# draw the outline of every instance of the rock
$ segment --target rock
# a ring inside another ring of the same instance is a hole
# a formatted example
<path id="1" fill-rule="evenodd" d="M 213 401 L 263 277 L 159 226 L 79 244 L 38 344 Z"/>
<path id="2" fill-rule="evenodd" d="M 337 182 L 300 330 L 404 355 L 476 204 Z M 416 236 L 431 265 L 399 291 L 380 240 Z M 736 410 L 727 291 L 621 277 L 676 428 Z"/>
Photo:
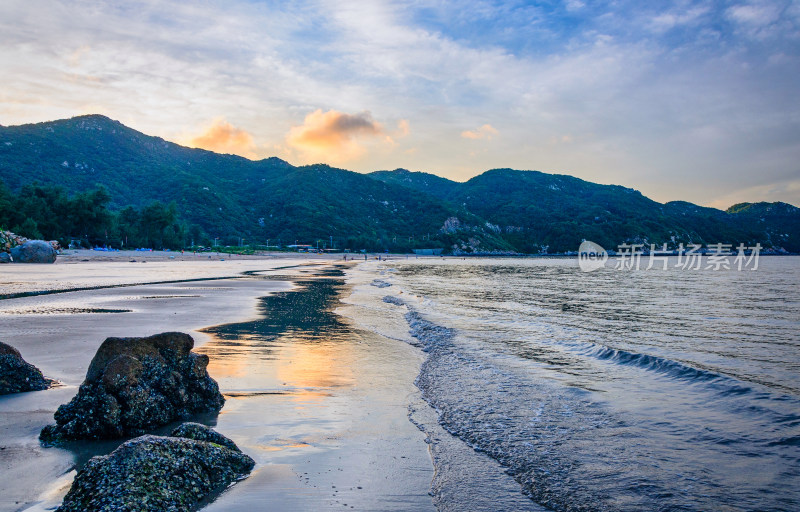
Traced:
<path id="1" fill-rule="evenodd" d="M 4 343 L 0 342 L 0 395 L 20 392 L 33 391 L 48 389 L 53 383 L 53 381 L 44 377 L 39 369 L 25 361 L 17 350 L 13 347 Z"/>
<path id="2" fill-rule="evenodd" d="M 5 263 L 9 263 L 13 262 L 11 255 L 7 252 L 0 252 L 0 264 Z"/>
<path id="3" fill-rule="evenodd" d="M 195 510 L 200 501 L 248 474 L 254 466 L 254 460 L 239 451 L 233 442 L 213 430 L 203 427 L 215 436 L 225 440 L 225 444 L 187 438 L 146 435 L 127 441 L 109 455 L 93 457 L 78 473 L 58 512 L 113 511 L 140 512 L 184 511 Z"/>
<path id="4" fill-rule="evenodd" d="M 197 423 L 189 422 L 185 422 L 173 431 L 169 436 L 191 439 L 208 442 L 226 447 L 235 451 L 240 451 L 234 442 L 207 426 Z"/>
<path id="5" fill-rule="evenodd" d="M 9 231 L 4 231 L 0 230 L 0 251 L 8 252 L 12 248 L 22 244 L 28 241 L 28 239 L 15 234 Z"/>
<path id="6" fill-rule="evenodd" d="M 56 425 L 50 425 L 41 430 L 40 439 L 46 443 L 72 439 L 107 439 L 139 435 L 157 427 L 200 413 L 217 413 L 225 403 L 217 384 L 207 373 L 208 356 L 192 353 L 193 339 L 187 334 L 172 332 L 144 338 L 109 338 L 104 341 L 91 362 L 85 379 L 77 394 L 70 402 L 59 407 L 55 414 Z"/>
<path id="7" fill-rule="evenodd" d="M 19 246 L 14 247 L 9 251 L 15 263 L 54 263 L 57 256 L 56 250 L 48 242 L 40 240 L 30 240 Z"/>

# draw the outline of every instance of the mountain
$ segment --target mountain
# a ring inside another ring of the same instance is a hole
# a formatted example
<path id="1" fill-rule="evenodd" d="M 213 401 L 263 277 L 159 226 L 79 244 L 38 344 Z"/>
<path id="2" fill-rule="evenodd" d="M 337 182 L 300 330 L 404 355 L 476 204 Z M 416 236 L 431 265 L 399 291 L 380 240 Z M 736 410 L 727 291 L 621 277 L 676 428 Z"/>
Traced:
<path id="1" fill-rule="evenodd" d="M 503 169 L 490 170 L 463 183 L 452 182 L 424 173 L 411 173 L 402 169 L 390 172 L 384 171 L 370 174 L 375 178 L 429 194 L 483 218 L 512 245 L 522 252 L 562 251 L 577 247 L 583 238 L 593 241 L 612 249 L 623 242 L 675 246 L 679 244 L 746 243 L 749 247 L 760 241 L 765 247 L 781 247 L 793 252 L 800 252 L 800 213 L 796 207 L 782 203 L 774 203 L 771 214 L 765 216 L 763 222 L 747 214 L 704 207 L 681 201 L 661 204 L 646 197 L 636 190 L 616 185 L 600 185 L 569 176 L 530 171 Z M 752 211 L 762 211 L 762 206 Z"/>
<path id="2" fill-rule="evenodd" d="M 421 172 L 412 172 L 405 169 L 396 169 L 393 171 L 376 171 L 369 174 L 369 176 L 380 181 L 398 185 L 418 191 L 432 196 L 436 198 L 445 200 L 453 194 L 460 184 L 442 177 L 437 176 L 433 174 Z"/>
<path id="3" fill-rule="evenodd" d="M 255 162 L 234 155 L 219 155 L 208 151 L 188 148 L 140 133 L 104 116 L 90 115 L 52 122 L 0 128 L 0 177 L 13 191 L 33 181 L 63 186 L 69 191 L 85 191 L 100 183 L 109 190 L 113 204 L 120 207 L 128 205 L 141 206 L 152 200 L 176 201 L 180 210 L 189 220 L 204 219 L 202 225 L 210 232 L 247 231 L 247 218 L 253 214 L 249 204 L 239 200 L 231 191 L 252 189 L 257 181 L 277 178 L 289 165 L 277 158 Z"/>
<path id="4" fill-rule="evenodd" d="M 575 250 L 584 238 L 612 249 L 621 243 L 741 243 L 800 251 L 800 210 L 784 203 L 745 203 L 724 211 L 683 202 L 658 203 L 627 187 L 592 183 L 569 176 L 507 169 L 493 169 L 462 183 L 425 173 L 405 170 L 379 171 L 366 175 L 322 165 L 296 167 L 275 157 L 257 161 L 185 147 L 141 133 L 103 116 L 89 115 L 65 120 L 0 128 L 0 178 L 12 191 L 34 182 L 63 186 L 69 193 L 89 190 L 100 184 L 107 188 L 117 209 L 130 205 L 141 207 L 155 200 L 175 203 L 183 219 L 200 226 L 210 238 L 235 239 L 242 237 L 253 243 L 331 243 L 338 247 L 404 251 L 416 247 L 441 247 L 469 252 L 512 251 L 531 253 Z"/>
<path id="5" fill-rule="evenodd" d="M 798 241 L 798 233 L 800 233 L 800 209 L 790 204 L 779 202 L 760 202 L 758 203 L 741 203 L 731 206 L 726 212 L 743 225 L 749 226 L 755 233 L 764 234 L 770 246 L 783 247 L 792 252 L 800 252 L 800 245 Z"/>
<path id="6" fill-rule="evenodd" d="M 323 165 L 296 167 L 276 158 L 253 161 L 233 155 L 222 155 L 199 149 L 188 148 L 140 133 L 104 116 L 91 115 L 58 121 L 0 128 L 0 178 L 12 191 L 32 182 L 63 186 L 68 192 L 89 190 L 100 183 L 108 189 L 114 207 L 133 206 L 140 207 L 154 200 L 176 203 L 183 219 L 202 227 L 211 238 L 238 240 L 240 236 L 251 242 L 309 243 L 334 241 L 337 247 L 405 250 L 418 245 L 440 247 L 453 236 L 437 236 L 446 219 L 459 216 L 476 224 L 479 220 L 427 195 L 411 193 L 404 187 L 378 181 L 364 175 Z M 492 233 L 474 233 L 492 248 L 513 249 Z"/>

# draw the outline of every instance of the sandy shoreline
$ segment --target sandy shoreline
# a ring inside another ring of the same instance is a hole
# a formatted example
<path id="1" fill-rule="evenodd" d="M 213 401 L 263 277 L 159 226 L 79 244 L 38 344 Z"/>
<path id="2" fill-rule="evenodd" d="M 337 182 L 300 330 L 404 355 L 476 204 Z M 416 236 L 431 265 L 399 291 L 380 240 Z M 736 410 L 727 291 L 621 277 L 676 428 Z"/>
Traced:
<path id="1" fill-rule="evenodd" d="M 219 252 L 164 251 L 139 251 L 133 250 L 111 251 L 100 251 L 81 249 L 63 249 L 55 264 L 95 262 L 100 261 L 119 262 L 134 259 L 141 261 L 164 261 L 168 260 L 187 261 L 197 261 L 222 258 L 230 260 L 255 260 L 259 261 L 275 259 L 290 260 L 308 260 L 323 261 L 342 260 L 343 254 L 325 254 L 290 252 L 261 252 L 251 255 L 230 254 Z"/>
<path id="2" fill-rule="evenodd" d="M 13 294 L 23 294 L 40 290 L 52 291 L 95 288 L 118 285 L 152 283 L 204 278 L 208 279 L 239 276 L 241 272 L 307 264 L 322 264 L 342 260 L 329 255 L 290 253 L 274 253 L 257 256 L 246 256 L 211 253 L 185 253 L 161 251 L 146 252 L 130 251 L 107 252 L 86 250 L 66 250 L 60 255 L 55 263 L 50 265 L 32 264 L 13 264 L 0 266 L 0 297 Z"/>
<path id="3" fill-rule="evenodd" d="M 166 253 L 81 253 L 63 255 L 55 265 L 15 265 L 1 268 L 0 293 L 85 288 L 95 289 L 0 300 L 0 321 L 5 341 L 19 349 L 24 358 L 64 385 L 47 391 L 0 396 L 0 466 L 4 477 L 0 482 L 0 511 L 43 510 L 58 504 L 74 475 L 74 468 L 92 456 L 112 450 L 115 443 L 87 443 L 67 448 L 42 448 L 37 439 L 38 431 L 51 420 L 55 409 L 74 395 L 99 344 L 108 336 L 143 336 L 165 331 L 188 331 L 196 340 L 196 350 L 212 354 L 211 374 L 230 397 L 220 417 L 208 420 L 257 460 L 253 475 L 217 499 L 207 510 L 244 510 L 270 501 L 283 510 L 315 510 L 336 508 L 399 510 L 432 508 L 428 492 L 432 469 L 422 434 L 407 421 L 407 406 L 421 357 L 411 347 L 339 326 L 340 338 L 328 341 L 301 337 L 302 324 L 290 326 L 294 334 L 257 344 L 243 344 L 227 358 L 214 356 L 220 345 L 219 335 L 202 331 L 206 327 L 257 322 L 271 314 L 257 298 L 292 289 L 292 281 L 303 280 L 341 260 L 323 255 L 297 255 L 263 258 L 224 255 L 225 261 Z M 243 397 L 235 394 L 245 389 L 257 392 Z M 149 264 L 132 263 L 144 255 Z"/>

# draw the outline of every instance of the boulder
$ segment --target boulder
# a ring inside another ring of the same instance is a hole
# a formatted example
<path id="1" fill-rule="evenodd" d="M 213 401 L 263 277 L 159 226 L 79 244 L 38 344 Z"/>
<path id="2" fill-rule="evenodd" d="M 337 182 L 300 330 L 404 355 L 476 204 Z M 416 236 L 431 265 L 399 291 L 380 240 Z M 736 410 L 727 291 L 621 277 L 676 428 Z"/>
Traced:
<path id="1" fill-rule="evenodd" d="M 254 466 L 254 460 L 241 452 L 232 441 L 207 427 L 199 426 L 188 429 L 194 433 L 206 431 L 202 436 L 224 439 L 224 444 L 189 438 L 146 435 L 125 442 L 109 455 L 93 457 L 78 473 L 58 512 L 113 511 L 140 512 L 173 512 L 194 510 L 201 501 L 224 489 L 233 482 L 246 476 Z"/>
<path id="2" fill-rule="evenodd" d="M 0 252 L 0 264 L 5 263 L 9 263 L 13 262 L 11 255 L 7 252 Z"/>
<path id="3" fill-rule="evenodd" d="M 57 255 L 56 251 L 50 243 L 40 240 L 32 240 L 26 242 L 19 246 L 11 248 L 10 253 L 15 263 L 54 263 L 56 259 Z"/>
<path id="4" fill-rule="evenodd" d="M 56 424 L 44 427 L 39 438 L 46 443 L 72 439 L 107 439 L 139 435 L 158 427 L 201 413 L 217 413 L 225 403 L 217 384 L 207 373 L 208 356 L 191 352 L 194 341 L 188 334 L 171 332 L 143 338 L 108 338 L 103 342 L 90 364 L 86 377 L 77 394 L 70 402 L 59 407 L 55 414 Z"/>
<path id="5" fill-rule="evenodd" d="M 4 343 L 0 342 L 0 395 L 20 392 L 33 391 L 48 389 L 53 383 L 53 381 L 44 377 L 39 369 L 25 361 L 17 350 L 13 347 Z"/>

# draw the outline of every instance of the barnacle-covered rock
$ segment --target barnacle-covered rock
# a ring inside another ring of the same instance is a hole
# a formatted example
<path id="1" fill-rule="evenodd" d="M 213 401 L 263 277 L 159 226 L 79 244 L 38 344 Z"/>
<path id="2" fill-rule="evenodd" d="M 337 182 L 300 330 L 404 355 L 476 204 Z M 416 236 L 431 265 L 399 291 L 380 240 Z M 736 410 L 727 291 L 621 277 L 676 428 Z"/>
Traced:
<path id="1" fill-rule="evenodd" d="M 53 381 L 44 377 L 39 369 L 24 360 L 18 350 L 11 346 L 4 343 L 0 342 L 0 395 L 21 392 L 42 390 L 47 389 L 52 385 Z"/>
<path id="2" fill-rule="evenodd" d="M 171 432 L 170 437 L 177 437 L 191 439 L 208 442 L 220 445 L 236 451 L 240 451 L 234 442 L 210 428 L 202 424 L 190 422 L 185 422 Z"/>
<path id="3" fill-rule="evenodd" d="M 86 377 L 77 394 L 70 402 L 58 408 L 55 414 L 56 424 L 45 427 L 39 436 L 45 443 L 67 439 L 105 439 L 139 435 L 160 426 L 201 413 L 218 412 L 225 403 L 217 384 L 207 373 L 208 356 L 192 353 L 193 339 L 187 334 L 172 332 L 142 338 L 109 338 L 104 341 L 91 362 Z"/>
<path id="4" fill-rule="evenodd" d="M 195 424 L 185 429 L 189 433 L 225 441 L 221 442 L 200 440 L 192 438 L 145 435 L 126 442 L 109 455 L 93 457 L 78 473 L 58 512 L 113 511 L 140 512 L 175 512 L 193 510 L 199 502 L 248 474 L 254 466 L 254 461 L 240 451 L 232 441 L 207 427 Z"/>

